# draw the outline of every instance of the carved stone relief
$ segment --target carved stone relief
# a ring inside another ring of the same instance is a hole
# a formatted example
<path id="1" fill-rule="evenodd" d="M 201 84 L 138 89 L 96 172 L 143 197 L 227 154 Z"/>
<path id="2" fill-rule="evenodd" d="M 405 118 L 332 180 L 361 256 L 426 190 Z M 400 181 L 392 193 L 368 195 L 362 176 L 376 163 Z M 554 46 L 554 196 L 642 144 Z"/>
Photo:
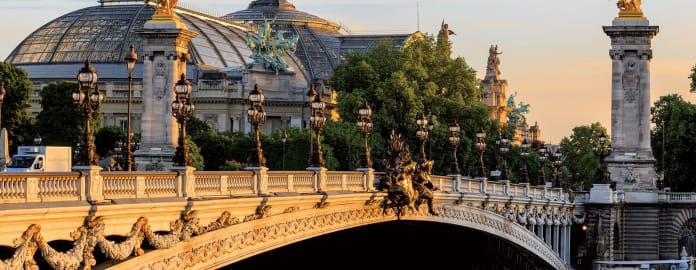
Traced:
<path id="1" fill-rule="evenodd" d="M 631 57 L 624 62 L 624 71 L 622 77 L 622 81 L 624 92 L 624 100 L 630 103 L 634 103 L 639 93 L 640 75 L 640 69 L 638 61 L 635 58 Z"/>

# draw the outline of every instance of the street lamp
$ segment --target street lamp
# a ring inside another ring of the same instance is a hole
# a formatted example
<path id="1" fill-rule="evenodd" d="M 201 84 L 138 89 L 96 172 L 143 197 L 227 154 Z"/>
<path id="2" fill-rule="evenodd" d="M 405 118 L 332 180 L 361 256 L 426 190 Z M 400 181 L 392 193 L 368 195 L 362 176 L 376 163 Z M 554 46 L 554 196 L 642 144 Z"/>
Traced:
<path id="1" fill-rule="evenodd" d="M 307 93 L 309 107 L 310 109 L 310 119 L 315 113 L 313 108 L 312 107 L 312 103 L 317 95 L 314 84 L 311 84 L 309 89 Z M 311 131 L 310 129 L 309 136 L 309 156 L 308 163 L 312 165 L 312 156 L 314 152 L 314 148 L 313 143 L 314 145 L 313 136 Z"/>
<path id="2" fill-rule="evenodd" d="M 38 132 L 34 138 L 34 142 L 36 146 L 40 146 L 42 143 L 42 139 Z"/>
<path id="3" fill-rule="evenodd" d="M 192 158 L 188 150 L 186 139 L 186 122 L 192 117 L 195 110 L 195 106 L 192 101 L 190 94 L 191 94 L 192 88 L 184 73 L 182 73 L 179 81 L 174 85 L 174 93 L 176 94 L 176 98 L 171 105 L 173 118 L 175 117 L 179 126 L 179 131 L 178 146 L 173 161 L 175 166 L 179 166 L 183 167 L 192 165 Z"/>
<path id="4" fill-rule="evenodd" d="M 427 125 L 429 133 L 427 134 L 431 135 L 433 134 L 432 132 L 434 128 L 435 124 L 434 120 L 433 119 L 432 114 L 429 114 L 428 121 L 428 125 Z M 427 157 L 432 158 L 432 141 L 430 140 L 428 140 L 428 150 Z"/>
<path id="5" fill-rule="evenodd" d="M 81 68 L 77 76 L 78 84 L 78 88 L 73 92 L 72 96 L 74 103 L 79 111 L 83 113 L 85 117 L 85 124 L 82 142 L 79 146 L 78 156 L 76 158 L 77 165 L 88 166 L 97 165 L 97 160 L 95 154 L 95 147 L 91 131 L 91 127 L 92 113 L 99 110 L 102 101 L 104 97 L 101 93 L 97 85 L 98 75 L 96 71 L 87 59 L 84 67 Z"/>
<path id="6" fill-rule="evenodd" d="M 311 128 L 315 131 L 316 137 L 316 146 L 312 149 L 310 167 L 324 167 L 324 162 L 323 155 L 321 147 L 321 142 L 320 138 L 322 129 L 325 127 L 326 122 L 326 118 L 324 115 L 324 111 L 326 104 L 322 100 L 320 95 L 315 95 L 312 103 L 311 104 L 313 114 L 310 118 L 310 124 Z"/>
<path id="7" fill-rule="evenodd" d="M 499 150 L 501 154 L 502 162 L 502 166 L 501 179 L 504 180 L 510 180 L 508 179 L 507 166 L 507 162 L 506 158 L 507 154 L 509 151 L 509 141 L 506 137 L 502 136 L 495 142 L 497 142 L 499 146 Z"/>
<path id="8" fill-rule="evenodd" d="M 4 82 L 0 82 L 0 128 L 2 125 L 1 120 L 1 116 L 2 112 L 1 108 L 4 101 L 5 93 L 6 95 L 6 90 L 4 86 Z"/>
<path id="9" fill-rule="evenodd" d="M 266 113 L 263 108 L 263 104 L 265 97 L 261 88 L 256 83 L 253 90 L 250 93 L 248 97 L 251 107 L 247 110 L 248 122 L 254 127 L 255 131 L 254 147 L 250 151 L 250 157 L 247 159 L 251 167 L 264 167 L 266 161 L 261 146 L 260 129 L 259 131 L 260 126 L 264 124 L 266 119 Z"/>
<path id="10" fill-rule="evenodd" d="M 426 161 L 427 159 L 425 151 L 425 142 L 428 138 L 428 130 L 426 129 L 428 126 L 429 121 L 428 120 L 423 112 L 421 112 L 421 115 L 416 121 L 418 129 L 416 132 L 416 136 L 417 138 L 421 143 L 421 161 Z"/>
<path id="11" fill-rule="evenodd" d="M 599 148 L 593 147 L 595 154 L 599 156 L 600 162 L 600 167 L 597 173 L 596 178 L 597 183 L 604 184 L 609 184 L 609 176 L 606 164 L 605 159 L 611 152 L 611 147 L 607 146 L 606 135 L 603 130 L 599 137 Z"/>
<path id="12" fill-rule="evenodd" d="M 456 175 L 460 174 L 459 164 L 458 166 L 457 150 L 460 140 L 460 133 L 461 129 L 459 125 L 455 120 L 448 125 L 448 129 L 450 132 L 449 142 L 452 147 L 452 155 L 451 170 L 451 174 Z"/>
<path id="13" fill-rule="evenodd" d="M 545 171 L 545 165 L 548 158 L 548 155 L 546 147 L 544 143 L 541 143 L 538 149 L 539 155 L 539 159 L 541 162 L 541 168 L 540 166 L 541 172 L 540 179 L 542 184 L 545 186 L 547 185 Z"/>
<path id="14" fill-rule="evenodd" d="M 371 120 L 372 111 L 367 101 L 366 100 L 364 106 L 358 110 L 358 120 L 356 124 L 359 130 L 364 136 L 364 150 L 363 157 L 361 160 L 361 168 L 371 168 L 372 164 L 370 157 L 370 149 L 368 141 L 369 135 L 373 130 L 373 124 Z"/>
<path id="15" fill-rule="evenodd" d="M 282 146 L 283 144 L 282 155 L 283 155 L 282 158 L 283 158 L 282 163 L 282 169 L 285 170 L 285 165 L 286 147 L 286 143 L 288 136 L 286 130 L 283 130 L 283 132 L 281 136 Z"/>
<path id="16" fill-rule="evenodd" d="M 486 133 L 482 127 L 480 131 L 476 133 L 477 143 L 476 141 L 476 146 L 479 152 L 479 162 L 478 175 L 476 175 L 480 178 L 485 178 L 485 167 L 483 158 L 483 154 L 486 148 L 485 137 L 486 137 Z"/>
<path id="17" fill-rule="evenodd" d="M 559 146 L 554 153 L 553 156 L 554 160 L 553 163 L 554 167 L 555 179 L 554 187 L 561 187 L 559 170 L 562 164 L 562 154 Z"/>
<path id="18" fill-rule="evenodd" d="M 521 181 L 525 183 L 529 183 L 529 179 L 527 170 L 527 166 L 526 161 L 529 155 L 529 154 L 528 150 L 530 145 L 529 144 L 526 138 L 525 138 L 521 144 L 521 151 L 520 155 L 522 160 L 522 165 L 521 172 L 522 174 Z"/>
<path id="19" fill-rule="evenodd" d="M 130 48 L 130 52 L 124 59 L 126 63 L 127 67 L 128 75 L 128 90 L 127 113 L 127 125 L 125 157 L 125 168 L 127 171 L 131 171 L 133 166 L 132 157 L 132 138 L 131 115 L 132 91 L 132 74 L 135 68 L 137 61 L 138 57 L 135 51 L 134 45 L 131 44 Z"/>
<path id="20" fill-rule="evenodd" d="M 122 166 L 122 165 L 124 162 L 123 158 L 124 158 L 123 154 L 124 148 L 123 149 L 124 144 L 120 139 L 116 141 L 114 145 L 114 153 L 116 161 L 118 165 L 118 166 Z"/>

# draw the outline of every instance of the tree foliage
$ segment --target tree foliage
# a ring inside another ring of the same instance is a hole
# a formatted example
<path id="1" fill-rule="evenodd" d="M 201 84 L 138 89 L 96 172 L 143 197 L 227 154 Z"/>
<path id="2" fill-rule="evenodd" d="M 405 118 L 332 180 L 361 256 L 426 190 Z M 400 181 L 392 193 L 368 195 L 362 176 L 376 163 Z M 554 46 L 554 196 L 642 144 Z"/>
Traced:
<path id="1" fill-rule="evenodd" d="M 73 91 L 77 88 L 77 83 L 71 82 L 62 82 L 58 83 L 52 83 L 44 87 L 40 93 L 42 110 L 37 117 L 37 128 L 42 137 L 44 144 L 58 146 L 75 146 L 81 139 L 83 131 L 84 121 L 84 115 L 78 111 L 73 103 L 71 95 Z"/>
<path id="2" fill-rule="evenodd" d="M 570 175 L 567 175 L 567 180 L 569 180 L 573 189 L 578 190 L 582 187 L 584 189 L 589 189 L 595 181 L 595 175 L 600 165 L 600 161 L 594 150 L 599 147 L 599 137 L 603 132 L 607 137 L 606 145 L 610 145 L 610 139 L 607 130 L 598 121 L 589 125 L 584 125 L 573 128 L 573 134 L 569 137 L 564 137 L 561 141 L 560 145 L 562 153 L 565 158 L 563 163 Z"/>
<path id="3" fill-rule="evenodd" d="M 337 67 L 331 79 L 332 85 L 338 92 L 338 110 L 343 122 L 356 123 L 358 109 L 363 106 L 365 99 L 372 108 L 375 135 L 370 137 L 370 142 L 375 169 L 380 170 L 384 151 L 382 147 L 392 131 L 402 135 L 408 144 L 414 159 L 418 159 L 421 145 L 415 135 L 417 129 L 416 120 L 422 113 L 432 116 L 435 126 L 431 133 L 427 148 L 433 154 L 428 158 L 436 160 L 435 173 L 447 174 L 450 169 L 451 147 L 447 141 L 449 134 L 447 123 L 457 121 L 462 129 L 460 138 L 462 142 L 458 149 L 460 167 L 467 168 L 472 165 L 479 155 L 473 151 L 475 133 L 483 128 L 492 135 L 499 126 L 488 119 L 488 108 L 480 102 L 480 88 L 473 69 L 460 57 L 452 59 L 446 46 L 439 46 L 432 36 L 415 36 L 404 47 L 396 50 L 390 40 L 384 40 L 367 53 L 352 53 L 347 56 L 345 62 Z M 486 151 L 486 157 L 490 160 L 492 151 Z"/>
<path id="4" fill-rule="evenodd" d="M 16 153 L 17 146 L 24 145 L 33 145 L 33 139 L 35 136 L 34 120 L 29 109 L 30 107 L 30 98 L 33 92 L 33 87 L 27 73 L 22 69 L 7 63 L 0 62 L 0 82 L 4 85 L 6 92 L 2 105 L 0 126 L 7 129 L 10 154 Z"/>
<path id="5" fill-rule="evenodd" d="M 696 105 L 685 101 L 680 95 L 673 94 L 660 97 L 651 109 L 652 122 L 654 123 L 654 127 L 651 131 L 651 144 L 656 161 L 656 167 L 657 171 L 662 173 L 667 186 L 671 187 L 673 191 L 688 192 L 696 191 L 696 180 L 693 175 L 696 175 L 696 167 L 692 165 L 696 157 L 696 113 Z"/>

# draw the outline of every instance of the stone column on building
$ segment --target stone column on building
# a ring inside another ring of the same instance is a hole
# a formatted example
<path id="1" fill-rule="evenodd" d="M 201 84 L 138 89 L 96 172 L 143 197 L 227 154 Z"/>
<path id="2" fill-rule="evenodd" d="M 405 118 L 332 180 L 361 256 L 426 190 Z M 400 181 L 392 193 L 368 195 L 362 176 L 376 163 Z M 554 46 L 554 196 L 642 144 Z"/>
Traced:
<path id="1" fill-rule="evenodd" d="M 610 175 L 610 180 L 616 183 L 616 190 L 644 192 L 656 192 L 656 175 L 654 166 L 655 160 L 652 153 L 650 141 L 650 65 L 652 57 L 651 40 L 659 32 L 659 27 L 649 25 L 649 21 L 644 16 L 638 3 L 638 8 L 626 7 L 621 9 L 618 17 L 613 20 L 611 26 L 604 26 L 603 30 L 611 39 L 610 56 L 612 60 L 611 119 L 611 141 L 612 153 L 605 159 Z M 633 196 L 627 193 L 627 200 L 656 200 L 656 196 L 637 195 Z"/>
<path id="2" fill-rule="evenodd" d="M 187 29 L 174 12 L 174 6 L 166 9 L 158 8 L 152 18 L 144 24 L 143 29 L 137 32 L 143 41 L 141 50 L 143 57 L 143 83 L 142 98 L 143 110 L 141 122 L 141 146 L 134 154 L 138 170 L 148 170 L 163 171 L 171 167 L 178 140 L 178 126 L 171 112 L 171 104 L 175 97 L 173 87 L 182 74 L 186 74 L 187 60 L 189 56 L 188 47 L 189 41 L 197 34 Z"/>

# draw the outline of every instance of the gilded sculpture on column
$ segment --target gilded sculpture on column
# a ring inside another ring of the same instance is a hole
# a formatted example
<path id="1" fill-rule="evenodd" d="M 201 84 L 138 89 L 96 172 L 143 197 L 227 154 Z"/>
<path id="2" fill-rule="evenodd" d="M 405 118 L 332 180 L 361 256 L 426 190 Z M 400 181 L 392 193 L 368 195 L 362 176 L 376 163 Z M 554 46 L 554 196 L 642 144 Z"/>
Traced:
<path id="1" fill-rule="evenodd" d="M 641 0 L 619 0 L 617 3 L 617 7 L 622 11 L 642 12 L 641 11 Z"/>
<path id="2" fill-rule="evenodd" d="M 156 9 L 155 13 L 153 15 L 152 20 L 157 21 L 178 21 L 178 17 L 174 11 L 177 6 L 178 0 L 144 0 L 146 4 L 153 3 Z"/>
<path id="3" fill-rule="evenodd" d="M 619 0 L 616 4 L 619 10 L 619 19 L 644 19 L 641 7 L 642 0 Z"/>

